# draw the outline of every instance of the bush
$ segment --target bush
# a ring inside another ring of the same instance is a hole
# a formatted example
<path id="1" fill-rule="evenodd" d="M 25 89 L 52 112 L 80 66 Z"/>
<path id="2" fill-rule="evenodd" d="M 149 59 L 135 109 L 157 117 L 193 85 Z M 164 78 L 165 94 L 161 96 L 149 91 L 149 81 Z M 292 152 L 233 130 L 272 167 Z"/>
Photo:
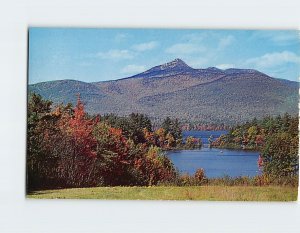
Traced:
<path id="1" fill-rule="evenodd" d="M 197 183 L 201 184 L 204 180 L 205 178 L 205 174 L 204 169 L 200 168 L 201 169 L 197 169 L 194 176 Z"/>

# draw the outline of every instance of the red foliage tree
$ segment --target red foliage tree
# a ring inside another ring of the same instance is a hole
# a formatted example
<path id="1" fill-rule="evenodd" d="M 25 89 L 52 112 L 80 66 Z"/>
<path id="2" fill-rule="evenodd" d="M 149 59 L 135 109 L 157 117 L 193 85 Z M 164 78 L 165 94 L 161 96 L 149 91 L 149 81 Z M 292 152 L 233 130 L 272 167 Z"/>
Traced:
<path id="1" fill-rule="evenodd" d="M 87 119 L 85 115 L 86 115 L 84 111 L 84 106 L 80 99 L 80 95 L 78 95 L 77 104 L 74 110 L 74 115 L 67 123 L 67 130 L 74 140 L 76 147 L 76 153 L 91 157 L 96 157 L 96 150 L 95 152 L 96 141 L 92 134 L 93 130 L 93 128 L 99 120 L 99 118 L 93 119 Z"/>
<path id="2" fill-rule="evenodd" d="M 70 114 L 64 113 L 60 121 L 60 129 L 63 133 L 65 135 L 62 143 L 66 147 L 62 150 L 61 161 L 59 168 L 59 172 L 63 178 L 64 176 L 70 186 L 87 186 L 92 185 L 91 177 L 93 170 L 97 154 L 96 151 L 96 140 L 93 135 L 93 129 L 96 124 L 99 120 L 99 118 L 93 119 L 88 119 L 84 110 L 84 106 L 80 99 L 80 95 L 78 95 L 77 103 L 74 110 L 74 114 Z"/>

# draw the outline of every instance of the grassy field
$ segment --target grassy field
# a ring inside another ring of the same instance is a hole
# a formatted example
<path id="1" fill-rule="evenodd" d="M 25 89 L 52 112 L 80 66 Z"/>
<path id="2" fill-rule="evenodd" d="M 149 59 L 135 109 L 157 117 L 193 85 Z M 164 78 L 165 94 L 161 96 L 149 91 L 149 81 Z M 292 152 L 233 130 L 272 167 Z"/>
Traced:
<path id="1" fill-rule="evenodd" d="M 27 198 L 46 199 L 99 199 L 122 200 L 196 200 L 229 201 L 296 201 L 298 188 L 292 187 L 268 186 L 264 187 L 244 186 L 202 186 L 180 187 L 171 187 L 158 186 L 154 187 L 107 187 L 85 188 L 64 189 L 56 190 L 37 191 L 27 195 Z"/>

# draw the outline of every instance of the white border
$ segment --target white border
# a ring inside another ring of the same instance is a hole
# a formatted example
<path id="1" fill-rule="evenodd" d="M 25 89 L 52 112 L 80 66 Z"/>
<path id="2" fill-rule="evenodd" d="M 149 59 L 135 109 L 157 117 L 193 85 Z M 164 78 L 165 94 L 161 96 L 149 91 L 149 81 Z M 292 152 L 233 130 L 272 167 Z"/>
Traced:
<path id="1" fill-rule="evenodd" d="M 205 1 L 189 0 L 151 0 L 144 1 L 134 0 L 78 1 L 72 0 L 32 1 L 1 1 L 0 14 L 0 42 L 0 62 L 1 66 L 0 87 L 1 103 L 0 122 L 1 126 L 0 143 L 0 232 L 159 232 L 286 232 L 300 232 L 300 203 L 278 203 L 202 202 L 122 201 L 70 200 L 25 200 L 25 190 L 24 186 L 25 164 L 26 88 L 27 30 L 28 26 L 117 27 L 194 28 L 225 28 L 296 29 L 300 27 L 300 2 L 296 0 L 275 1 L 271 0 L 255 0 L 250 1 L 232 0 L 209 0 Z"/>

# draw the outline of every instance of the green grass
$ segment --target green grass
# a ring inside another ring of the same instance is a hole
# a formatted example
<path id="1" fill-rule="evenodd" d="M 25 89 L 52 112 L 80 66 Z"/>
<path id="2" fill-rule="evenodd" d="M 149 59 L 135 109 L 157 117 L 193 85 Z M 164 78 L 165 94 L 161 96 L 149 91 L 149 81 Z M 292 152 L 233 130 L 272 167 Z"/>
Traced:
<path id="1" fill-rule="evenodd" d="M 27 198 L 46 199 L 98 199 L 121 200 L 201 200 L 224 201 L 296 201 L 298 188 L 294 187 L 268 186 L 261 187 L 251 186 L 196 186 L 182 187 L 156 186 L 154 187 L 107 187 L 85 188 L 79 188 L 55 190 L 37 191 L 27 195 Z"/>

